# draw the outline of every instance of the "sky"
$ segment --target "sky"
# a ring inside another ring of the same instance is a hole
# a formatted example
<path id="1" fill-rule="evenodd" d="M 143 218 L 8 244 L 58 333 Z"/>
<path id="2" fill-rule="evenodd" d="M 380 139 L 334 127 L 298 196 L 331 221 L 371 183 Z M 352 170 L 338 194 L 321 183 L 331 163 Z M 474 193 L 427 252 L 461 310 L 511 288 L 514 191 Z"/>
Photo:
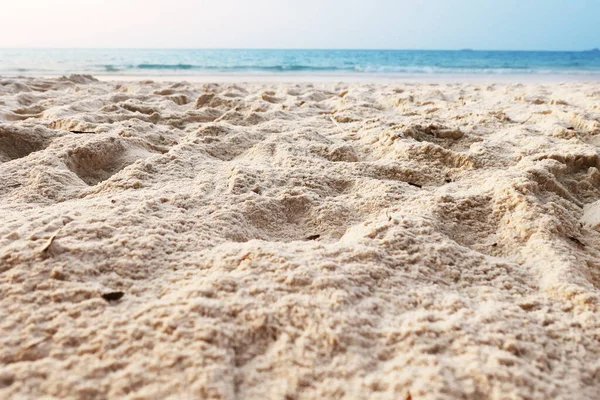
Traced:
<path id="1" fill-rule="evenodd" d="M 600 47 L 600 0 L 294 0 L 1 0 L 0 48 L 247 48 L 426 49 L 548 50 L 583 50 Z"/>

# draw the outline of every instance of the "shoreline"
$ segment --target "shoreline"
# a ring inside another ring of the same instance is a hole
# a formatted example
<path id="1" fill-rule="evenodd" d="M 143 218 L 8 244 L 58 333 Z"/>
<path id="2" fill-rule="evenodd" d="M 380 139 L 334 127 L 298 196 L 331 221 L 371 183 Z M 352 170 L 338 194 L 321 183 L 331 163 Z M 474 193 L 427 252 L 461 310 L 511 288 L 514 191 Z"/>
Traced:
<path id="1" fill-rule="evenodd" d="M 553 73 L 543 74 L 449 74 L 370 74 L 366 73 L 356 74 L 295 74 L 291 73 L 271 74 L 260 73 L 228 74 L 210 74 L 180 75 L 176 74 L 154 75 L 100 74 L 74 73 L 72 74 L 90 75 L 101 81 L 138 82 L 144 81 L 206 83 L 214 82 L 223 83 L 308 83 L 312 82 L 327 83 L 427 83 L 471 83 L 475 84 L 488 83 L 516 83 L 533 84 L 556 83 L 588 83 L 600 82 L 600 73 L 582 74 L 557 74 Z M 54 79 L 71 74 L 59 75 L 0 75 L 0 78 L 10 79 L 21 78 L 35 78 Z"/>

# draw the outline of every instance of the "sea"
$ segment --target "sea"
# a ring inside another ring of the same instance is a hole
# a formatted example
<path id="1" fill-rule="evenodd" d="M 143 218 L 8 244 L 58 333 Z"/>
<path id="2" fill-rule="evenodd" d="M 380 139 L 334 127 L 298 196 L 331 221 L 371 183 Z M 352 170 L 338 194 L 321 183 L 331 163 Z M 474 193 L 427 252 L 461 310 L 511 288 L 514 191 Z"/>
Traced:
<path id="1" fill-rule="evenodd" d="M 600 81 L 600 50 L 575 51 L 483 51 L 466 49 L 453 51 L 416 50 L 286 50 L 236 49 L 0 49 L 0 76 L 58 76 L 74 74 L 90 74 L 97 77 L 165 77 L 222 76 L 244 76 L 369 77 L 427 77 L 448 75 L 455 76 L 496 76 L 507 75 L 532 76 L 583 77 Z"/>

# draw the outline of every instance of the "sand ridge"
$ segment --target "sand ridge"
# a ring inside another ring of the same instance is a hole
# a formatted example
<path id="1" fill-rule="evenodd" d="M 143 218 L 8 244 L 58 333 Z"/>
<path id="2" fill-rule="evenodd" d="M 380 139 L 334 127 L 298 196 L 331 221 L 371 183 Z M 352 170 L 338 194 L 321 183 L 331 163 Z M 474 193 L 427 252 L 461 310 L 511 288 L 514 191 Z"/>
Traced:
<path id="1" fill-rule="evenodd" d="M 451 84 L 237 83 L 99 82 L 87 75 L 56 79 L 0 78 L 0 398 L 156 399 L 207 398 L 405 398 L 420 399 L 597 398 L 600 391 L 600 232 L 600 152 L 600 83 L 536 84 Z M 120 292 L 124 296 L 108 302 L 102 295 Z"/>

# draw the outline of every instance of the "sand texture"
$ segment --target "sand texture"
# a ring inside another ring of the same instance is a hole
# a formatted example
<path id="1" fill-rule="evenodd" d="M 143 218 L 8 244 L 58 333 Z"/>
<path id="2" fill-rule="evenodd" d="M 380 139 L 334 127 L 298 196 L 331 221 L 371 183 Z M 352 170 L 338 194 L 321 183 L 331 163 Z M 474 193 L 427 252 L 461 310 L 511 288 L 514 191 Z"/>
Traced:
<path id="1" fill-rule="evenodd" d="M 600 384 L 600 83 L 536 84 L 234 84 L 98 82 L 84 75 L 58 79 L 0 78 L 0 399 L 599 399 Z"/>

